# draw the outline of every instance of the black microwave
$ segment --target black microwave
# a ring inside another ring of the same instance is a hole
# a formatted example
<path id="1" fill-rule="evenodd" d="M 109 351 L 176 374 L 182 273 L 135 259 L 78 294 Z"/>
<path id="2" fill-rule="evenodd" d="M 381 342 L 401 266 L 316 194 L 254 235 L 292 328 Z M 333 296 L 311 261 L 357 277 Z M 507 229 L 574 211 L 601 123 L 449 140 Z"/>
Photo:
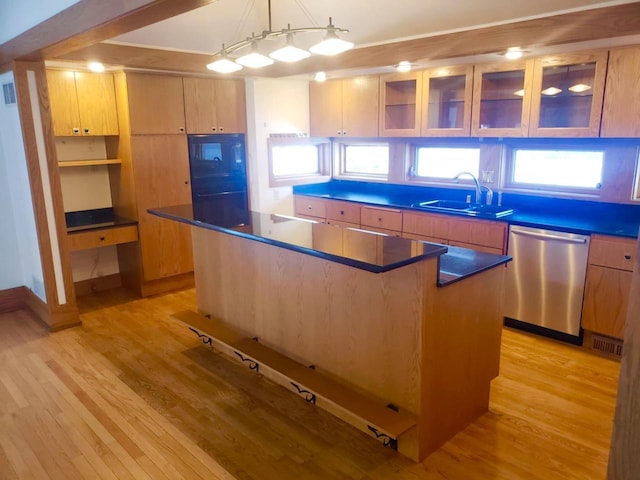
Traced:
<path id="1" fill-rule="evenodd" d="M 226 179 L 246 179 L 246 167 L 245 138 L 244 134 L 217 134 L 213 135 L 188 135 L 189 158 L 192 183 L 201 179 L 205 180 Z"/>

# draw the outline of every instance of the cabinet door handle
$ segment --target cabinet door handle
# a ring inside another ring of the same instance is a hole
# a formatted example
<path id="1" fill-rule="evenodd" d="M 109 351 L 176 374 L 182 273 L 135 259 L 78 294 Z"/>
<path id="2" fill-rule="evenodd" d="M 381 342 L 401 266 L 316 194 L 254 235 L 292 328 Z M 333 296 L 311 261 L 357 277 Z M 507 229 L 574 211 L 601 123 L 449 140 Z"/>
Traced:
<path id="1" fill-rule="evenodd" d="M 215 126 L 211 128 L 212 132 L 216 132 L 217 130 L 217 129 Z"/>
<path id="2" fill-rule="evenodd" d="M 186 179 L 184 182 L 185 185 L 188 185 L 189 183 L 188 179 L 187 181 Z"/>
<path id="3" fill-rule="evenodd" d="M 312 210 L 312 206 L 310 205 L 307 206 L 308 210 Z"/>
<path id="4" fill-rule="evenodd" d="M 339 136 L 341 135 L 341 131 L 338 130 L 337 133 L 338 137 Z"/>
<path id="5" fill-rule="evenodd" d="M 344 210 L 340 210 L 340 215 L 344 215 Z"/>
<path id="6" fill-rule="evenodd" d="M 218 127 L 219 132 L 224 132 L 224 127 Z"/>
<path id="7" fill-rule="evenodd" d="M 85 134 L 89 134 L 90 132 L 91 131 L 87 128 L 85 128 L 84 131 Z"/>
<path id="8" fill-rule="evenodd" d="M 179 127 L 179 132 L 183 133 L 185 132 L 185 128 L 183 127 Z"/>
<path id="9" fill-rule="evenodd" d="M 106 239 L 104 238 L 106 237 L 103 236 L 99 237 L 99 239 L 100 241 L 104 241 Z"/>
<path id="10" fill-rule="evenodd" d="M 72 132 L 75 136 L 76 135 L 80 133 L 80 129 L 78 128 L 72 128 Z"/>
<path id="11" fill-rule="evenodd" d="M 347 134 L 346 130 L 345 132 L 344 130 L 342 133 L 343 136 L 346 136 Z"/>
<path id="12" fill-rule="evenodd" d="M 631 255 L 625 254 L 624 256 L 625 260 L 631 260 Z"/>

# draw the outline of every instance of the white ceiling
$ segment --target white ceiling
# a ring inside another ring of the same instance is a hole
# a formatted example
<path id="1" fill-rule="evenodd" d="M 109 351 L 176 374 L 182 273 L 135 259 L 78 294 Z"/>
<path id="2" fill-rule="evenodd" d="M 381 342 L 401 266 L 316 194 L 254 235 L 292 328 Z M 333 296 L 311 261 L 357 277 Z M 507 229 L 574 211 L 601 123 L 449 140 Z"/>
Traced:
<path id="1" fill-rule="evenodd" d="M 391 42 L 395 40 L 429 36 L 446 32 L 465 30 L 570 12 L 634 2 L 638 0 L 621 0 L 606 2 L 595 0 L 313 0 L 272 0 L 272 30 L 279 30 L 289 23 L 291 27 L 326 26 L 330 16 L 336 26 L 349 29 L 348 33 L 341 35 L 360 47 Z M 114 38 L 108 42 L 113 43 L 212 54 L 221 49 L 223 43 L 229 45 L 251 35 L 268 29 L 268 0 L 218 0 L 207 6 Z M 307 47 L 318 41 L 321 34 L 307 34 L 296 38 L 296 45 Z"/>

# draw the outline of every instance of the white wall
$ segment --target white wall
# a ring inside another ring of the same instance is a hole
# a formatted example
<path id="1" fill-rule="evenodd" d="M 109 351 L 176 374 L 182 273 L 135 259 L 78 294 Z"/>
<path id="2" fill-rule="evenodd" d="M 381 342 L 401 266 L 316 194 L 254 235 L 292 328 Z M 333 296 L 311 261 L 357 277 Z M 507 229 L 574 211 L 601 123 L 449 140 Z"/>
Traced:
<path id="1" fill-rule="evenodd" d="M 43 276 L 27 167 L 19 115 L 16 104 L 5 105 L 3 99 L 0 103 L 0 263 L 0 290 L 25 285 L 35 292 L 42 300 L 46 300 L 44 291 Z M 0 84 L 13 82 L 13 72 L 0 75 Z"/>
<path id="2" fill-rule="evenodd" d="M 292 187 L 269 188 L 269 181 L 267 140 L 272 133 L 309 133 L 309 110 L 308 81 L 299 79 L 282 79 L 246 78 L 246 89 L 248 129 L 247 142 L 248 167 L 251 208 L 256 211 L 287 214 L 293 214 Z"/>
<path id="3" fill-rule="evenodd" d="M 0 44 L 4 43 L 57 13 L 78 2 L 78 0 L 0 0 Z"/>

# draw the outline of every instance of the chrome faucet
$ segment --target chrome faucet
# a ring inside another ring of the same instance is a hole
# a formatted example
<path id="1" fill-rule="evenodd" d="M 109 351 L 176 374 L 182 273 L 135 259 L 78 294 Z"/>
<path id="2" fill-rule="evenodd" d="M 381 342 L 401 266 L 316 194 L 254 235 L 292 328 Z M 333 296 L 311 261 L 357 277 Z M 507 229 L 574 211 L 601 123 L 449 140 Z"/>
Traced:
<path id="1" fill-rule="evenodd" d="M 492 189 L 485 185 L 480 185 L 479 181 L 476 176 L 469 172 L 460 172 L 453 178 L 456 183 L 458 182 L 460 176 L 465 175 L 470 176 L 473 180 L 475 184 L 476 193 L 475 198 L 475 204 L 482 204 L 482 188 L 486 189 L 487 192 L 486 197 L 486 204 L 491 206 L 493 195 Z"/>
<path id="2" fill-rule="evenodd" d="M 475 201 L 476 205 L 481 203 L 482 193 L 480 184 L 476 176 L 469 172 L 459 172 L 453 179 L 457 184 L 460 176 L 466 175 L 470 176 L 473 180 L 475 184 L 476 193 L 475 196 Z"/>

